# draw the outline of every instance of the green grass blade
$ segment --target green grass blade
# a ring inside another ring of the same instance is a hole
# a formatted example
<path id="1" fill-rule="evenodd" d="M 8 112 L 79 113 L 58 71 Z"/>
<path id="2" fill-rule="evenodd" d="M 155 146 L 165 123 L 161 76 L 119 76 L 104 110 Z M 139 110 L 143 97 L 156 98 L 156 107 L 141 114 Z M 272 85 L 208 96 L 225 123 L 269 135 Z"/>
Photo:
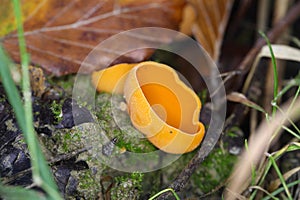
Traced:
<path id="1" fill-rule="evenodd" d="M 150 198 L 149 199 L 149 200 L 153 200 L 158 197 L 162 194 L 167 192 L 171 192 L 174 196 L 176 199 L 176 200 L 180 200 L 179 196 L 177 195 L 175 191 L 171 188 L 166 188 L 168 189 L 165 189 L 159 192 Z"/>
<path id="2" fill-rule="evenodd" d="M 33 174 L 33 178 L 37 185 L 41 185 L 39 180 L 40 174 L 39 166 L 37 162 L 37 151 L 35 141 L 34 131 L 33 124 L 32 108 L 31 101 L 31 95 L 30 82 L 28 66 L 29 64 L 29 57 L 26 51 L 26 46 L 22 22 L 22 17 L 20 4 L 19 0 L 13 0 L 13 5 L 16 22 L 17 28 L 19 46 L 21 58 L 22 80 L 22 89 L 24 101 L 24 113 L 26 113 L 26 116 L 24 116 L 25 129 L 23 129 L 25 140 L 26 140 L 31 157 L 32 168 Z"/>
<path id="3" fill-rule="evenodd" d="M 16 186 L 4 186 L 0 185 L 0 196 L 5 199 L 14 200 L 21 200 L 19 199 L 26 200 L 46 200 L 47 198 L 41 193 L 31 190 Z"/>
<path id="4" fill-rule="evenodd" d="M 269 158 L 279 178 L 287 195 L 289 200 L 293 200 L 288 188 L 288 187 L 281 172 L 280 171 L 280 170 L 276 163 L 274 158 L 272 158 L 274 157 L 270 155 Z"/>
<path id="5" fill-rule="evenodd" d="M 296 86 L 300 86 L 300 74 L 298 74 L 294 79 L 290 80 L 286 86 L 280 91 L 273 101 L 275 101 L 275 102 L 281 97 L 288 91 L 293 87 Z"/>
<path id="6" fill-rule="evenodd" d="M 32 163 L 33 167 L 39 170 L 39 176 L 42 181 L 40 186 L 44 188 L 42 189 L 49 188 L 47 190 L 52 193 L 50 195 L 54 197 L 51 199 L 60 199 L 59 193 L 57 191 L 57 187 L 54 181 L 50 172 L 50 168 L 47 165 L 38 142 L 34 133 L 33 129 L 32 127 L 32 132 L 27 132 L 27 126 L 25 120 L 28 114 L 27 112 L 25 116 L 25 113 L 22 101 L 19 93 L 11 77 L 9 67 L 12 63 L 6 55 L 2 47 L 0 45 L 0 74 L 2 81 L 4 87 L 7 94 L 8 99 L 13 108 L 18 123 L 20 127 L 24 134 L 24 136 L 28 145 L 28 148 L 30 148 L 30 154 L 34 149 L 36 157 L 35 162 Z M 27 140 L 31 136 L 31 143 Z M 38 164 L 38 167 L 34 166 Z M 53 190 L 56 191 L 57 192 L 53 192 Z M 34 148 L 31 147 L 34 146 Z M 31 156 L 32 158 L 32 153 Z"/>
<path id="7" fill-rule="evenodd" d="M 2 81 L 3 86 L 6 92 L 8 99 L 14 110 L 16 117 L 18 123 L 21 129 L 24 130 L 26 129 L 26 126 L 24 118 L 25 114 L 22 101 L 21 100 L 20 95 L 11 76 L 10 75 L 9 65 L 13 64 L 12 63 L 7 56 L 4 51 L 1 45 L 0 46 L 0 74 Z"/>
<path id="8" fill-rule="evenodd" d="M 38 142 L 37 137 L 34 131 L 32 110 L 31 93 L 29 73 L 28 67 L 29 63 L 29 55 L 27 54 L 25 41 L 22 20 L 21 8 L 19 0 L 13 0 L 15 18 L 16 18 L 17 29 L 19 44 L 21 58 L 22 76 L 22 89 L 24 101 L 24 104 L 22 104 L 19 94 L 15 90 L 12 94 L 9 88 L 10 87 L 15 87 L 13 82 L 11 79 L 10 74 L 7 63 L 4 63 L 1 75 L 7 81 L 4 82 L 7 93 L 11 93 L 7 96 L 13 96 L 16 100 L 9 98 L 13 101 L 9 103 L 11 103 L 15 111 L 17 111 L 16 116 L 22 130 L 30 153 L 32 169 L 33 179 L 34 183 L 43 188 L 48 195 L 49 195 L 49 199 L 57 200 L 61 199 L 61 198 L 56 185 L 49 168 L 44 157 L 40 146 Z M 1 53 L 5 57 L 2 48 Z M 7 61 L 7 59 L 3 58 Z"/>
<path id="9" fill-rule="evenodd" d="M 264 38 L 269 48 L 271 56 L 271 58 L 273 69 L 274 83 L 273 90 L 274 100 L 277 96 L 278 92 L 278 74 L 276 61 L 274 53 L 270 42 L 268 38 L 263 32 L 259 31 L 260 35 Z M 274 105 L 272 108 L 272 115 L 274 116 L 276 112 L 276 108 Z"/>
<path id="10" fill-rule="evenodd" d="M 287 112 L 291 112 L 290 111 L 293 107 L 300 93 L 300 85 L 297 90 L 295 95 L 294 96 L 289 108 Z"/>
<path id="11" fill-rule="evenodd" d="M 300 140 L 300 135 L 299 135 L 287 127 L 285 126 L 283 126 L 284 131 L 285 130 L 299 140 Z"/>

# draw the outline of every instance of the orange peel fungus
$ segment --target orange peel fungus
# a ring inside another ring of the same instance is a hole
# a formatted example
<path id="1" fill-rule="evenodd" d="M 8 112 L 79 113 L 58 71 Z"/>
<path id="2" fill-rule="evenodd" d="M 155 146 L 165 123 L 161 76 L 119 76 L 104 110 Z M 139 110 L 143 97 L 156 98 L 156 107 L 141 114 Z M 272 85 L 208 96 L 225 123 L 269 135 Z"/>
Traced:
<path id="1" fill-rule="evenodd" d="M 122 94 L 123 92 L 124 83 L 126 79 L 128 72 L 137 64 L 133 64 L 121 63 L 123 64 L 118 64 L 108 68 L 98 71 L 93 72 L 91 76 L 92 83 L 98 92 L 107 92 L 111 93 Z"/>
<path id="2" fill-rule="evenodd" d="M 150 61 L 146 61 L 138 64 L 120 64 L 99 72 L 92 73 L 92 82 L 98 91 L 102 91 L 118 93 L 124 93 L 127 104 L 130 117 L 133 125 L 146 136 L 151 143 L 161 150 L 169 153 L 178 154 L 186 153 L 191 151 L 198 147 L 204 137 L 205 129 L 203 124 L 198 120 L 201 108 L 201 103 L 194 91 L 184 84 L 179 78 L 175 70 L 166 65 Z"/>

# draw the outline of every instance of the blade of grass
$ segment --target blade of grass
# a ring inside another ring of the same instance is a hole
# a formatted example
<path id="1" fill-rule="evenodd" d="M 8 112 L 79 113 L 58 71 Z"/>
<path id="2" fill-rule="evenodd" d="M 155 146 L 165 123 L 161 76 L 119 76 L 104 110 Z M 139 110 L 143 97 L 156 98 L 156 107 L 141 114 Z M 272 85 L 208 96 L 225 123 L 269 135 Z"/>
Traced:
<path id="1" fill-rule="evenodd" d="M 289 113 L 295 103 L 300 93 L 300 86 L 299 86 L 295 95 L 292 101 L 290 108 L 289 107 L 288 111 Z"/>
<path id="2" fill-rule="evenodd" d="M 274 160 L 278 160 L 284 153 L 299 150 L 300 148 L 300 143 L 294 142 L 292 143 L 287 145 L 278 151 L 271 154 L 273 155 Z M 264 166 L 264 171 L 262 176 L 261 177 L 259 181 L 258 186 L 262 185 L 265 180 L 266 177 L 268 173 L 272 166 L 272 161 L 271 163 L 270 159 L 269 159 L 265 167 Z M 249 199 L 255 199 L 256 193 L 257 195 L 257 190 L 254 190 Z"/>
<path id="3" fill-rule="evenodd" d="M 281 97 L 288 91 L 293 87 L 296 86 L 300 86 L 300 74 L 298 74 L 294 79 L 290 80 L 286 86 L 282 89 L 274 99 L 273 101 L 276 101 Z"/>
<path id="4" fill-rule="evenodd" d="M 259 183 L 258 184 L 259 186 L 262 185 L 265 180 L 266 177 L 268 173 L 271 168 L 272 164 L 269 160 L 264 170 L 264 172 L 261 178 L 260 179 Z M 255 199 L 256 193 L 257 195 L 257 190 L 254 190 L 249 199 Z"/>
<path id="5" fill-rule="evenodd" d="M 9 60 L 0 46 L 0 58 L 4 60 L 1 63 L 1 67 L 0 71 L 3 82 L 4 87 L 6 90 L 8 98 L 15 112 L 17 120 L 22 131 L 30 153 L 31 159 L 32 171 L 33 177 L 33 181 L 39 186 L 44 189 L 47 194 L 49 195 L 49 199 L 57 200 L 61 198 L 54 180 L 50 172 L 50 169 L 46 162 L 34 131 L 32 111 L 30 82 L 28 67 L 29 61 L 29 57 L 26 51 L 26 47 L 23 28 L 21 16 L 21 12 L 20 3 L 18 0 L 13 0 L 15 18 L 16 18 L 20 52 L 21 56 L 22 78 L 22 87 L 24 102 L 24 104 L 22 103 L 21 98 L 12 79 L 9 69 Z"/>
<path id="6" fill-rule="evenodd" d="M 297 175 L 300 171 L 300 166 L 296 167 L 292 169 L 291 169 L 283 174 L 284 179 L 287 180 L 291 178 L 291 177 L 295 175 L 297 176 Z M 280 184 L 281 186 L 282 184 L 280 179 L 277 179 L 270 182 L 269 187 L 268 187 L 270 191 L 274 191 L 274 190 L 279 188 Z"/>
<path id="7" fill-rule="evenodd" d="M 26 189 L 18 186 L 6 186 L 0 185 L 0 193 L 2 198 L 12 200 L 21 200 L 19 199 L 26 200 L 44 200 L 48 199 L 41 193 L 33 190 Z"/>
<path id="8" fill-rule="evenodd" d="M 280 170 L 275 161 L 275 160 L 272 155 L 269 154 L 268 156 L 270 160 L 271 161 L 274 168 L 282 184 L 287 195 L 289 200 L 293 200 L 288 188 L 283 176 L 281 172 L 280 171 Z"/>
<path id="9" fill-rule="evenodd" d="M 284 131 L 285 130 L 299 140 L 300 140 L 300 135 L 299 135 L 287 127 L 285 126 L 283 126 Z"/>
<path id="10" fill-rule="evenodd" d="M 258 186 L 251 186 L 250 189 L 253 189 L 261 191 L 268 195 L 268 196 L 274 200 L 278 200 L 280 199 L 276 197 L 270 193 L 266 190 Z"/>
<path id="11" fill-rule="evenodd" d="M 278 76 L 276 60 L 274 54 L 272 47 L 268 38 L 263 32 L 259 31 L 260 35 L 264 38 L 269 48 L 271 56 L 271 59 L 273 67 L 274 84 L 273 90 L 274 100 L 277 96 L 278 92 Z M 274 116 L 276 112 L 276 108 L 273 104 L 272 107 L 273 105 L 272 110 L 272 115 L 274 118 Z"/>
<path id="12" fill-rule="evenodd" d="M 274 160 L 278 160 L 284 153 L 299 150 L 300 148 L 300 143 L 294 142 L 292 143 L 287 145 L 280 150 L 276 152 L 272 153 Z M 264 171 L 262 176 L 261 177 L 259 181 L 258 186 L 262 185 L 265 180 L 266 177 L 268 173 L 272 166 L 272 161 L 271 163 L 270 159 L 269 159 L 265 167 L 264 166 Z M 249 199 L 255 199 L 256 193 L 257 195 L 257 190 L 254 190 Z"/>
<path id="13" fill-rule="evenodd" d="M 24 119 L 23 119 L 25 115 L 24 109 L 22 105 L 23 104 L 21 100 L 20 95 L 15 85 L 13 80 L 10 75 L 10 71 L 8 66 L 12 64 L 12 63 L 7 56 L 4 51 L 1 45 L 0 47 L 0 74 L 2 81 L 3 86 L 5 90 L 9 101 L 13 108 L 19 125 L 22 130 L 25 130 L 26 125 Z"/>
<path id="14" fill-rule="evenodd" d="M 171 188 L 166 188 L 168 189 L 165 189 L 159 192 L 147 200 L 153 200 L 158 197 L 162 194 L 167 192 L 171 192 L 174 196 L 176 199 L 176 200 L 180 200 L 179 196 L 177 195 L 175 191 Z"/>
<path id="15" fill-rule="evenodd" d="M 24 112 L 26 113 L 26 117 L 24 117 L 25 128 L 25 132 L 24 136 L 27 142 L 31 157 L 32 161 L 32 165 L 33 177 L 35 183 L 40 186 L 41 184 L 41 180 L 39 180 L 40 174 L 39 166 L 35 166 L 37 165 L 36 161 L 37 161 L 36 145 L 34 145 L 34 136 L 32 137 L 34 130 L 32 125 L 33 119 L 32 113 L 31 96 L 30 84 L 28 67 L 29 63 L 29 57 L 26 51 L 26 47 L 22 22 L 22 17 L 20 3 L 18 0 L 13 0 L 14 13 L 16 21 L 20 53 L 21 57 L 22 80 L 22 89 L 24 101 Z"/>
<path id="16" fill-rule="evenodd" d="M 293 61 L 300 62 L 300 51 L 299 49 L 284 45 L 276 44 L 272 44 L 272 50 L 276 58 L 277 59 Z M 242 91 L 244 94 L 247 92 L 250 85 L 252 79 L 257 69 L 258 64 L 262 57 L 272 58 L 272 56 L 270 52 L 269 47 L 270 46 L 267 45 L 263 46 L 259 53 L 256 57 L 253 63 L 250 71 L 245 81 Z"/>
<path id="17" fill-rule="evenodd" d="M 287 92 L 291 87 L 295 86 L 299 86 L 295 95 L 294 96 L 292 101 L 291 104 L 290 104 L 287 112 L 289 112 L 292 108 L 300 93 L 299 79 L 299 75 L 296 76 L 296 77 L 289 82 L 290 83 L 286 85 L 286 87 L 281 90 L 275 98 L 274 101 L 276 101 L 276 97 L 277 98 Z M 264 172 L 258 184 L 258 185 L 262 185 L 272 165 L 273 164 L 269 161 L 265 168 Z M 289 144 L 287 147 L 282 149 L 282 151 L 278 151 L 274 156 L 275 159 L 277 160 L 284 152 L 289 151 Z M 297 138 L 298 138 L 298 135 L 283 125 L 282 128 L 289 132 Z M 300 133 L 299 129 L 292 120 L 288 118 L 289 123 Z M 250 199 L 254 199 L 256 195 L 257 191 L 256 190 L 251 194 Z M 275 105 L 280 112 L 283 113 L 284 113 L 282 109 L 279 106 Z"/>
<path id="18" fill-rule="evenodd" d="M 300 85 L 297 90 L 295 95 L 294 96 L 289 108 L 287 112 L 291 112 L 290 111 L 292 108 L 300 93 Z M 291 119 L 288 119 L 288 120 L 290 123 L 295 129 L 298 133 L 299 134 L 300 134 L 300 130 L 299 129 Z M 284 114 L 280 107 L 276 106 L 279 111 Z M 298 134 L 294 135 L 297 139 L 299 136 L 295 136 Z"/>
<path id="19" fill-rule="evenodd" d="M 25 114 L 25 112 L 21 98 L 15 85 L 10 74 L 9 65 L 12 64 L 9 59 L 6 55 L 2 47 L 0 45 L 0 74 L 2 81 L 4 87 L 7 94 L 8 99 L 13 108 L 18 123 L 20 127 L 24 134 L 24 137 L 28 146 L 30 152 L 31 160 L 33 156 L 37 156 L 32 163 L 33 169 L 37 169 L 39 173 L 34 175 L 37 179 L 34 179 L 35 183 L 43 188 L 49 195 L 53 199 L 61 199 L 59 194 L 57 190 L 57 187 L 53 179 L 48 166 L 46 163 L 44 156 L 40 147 L 33 129 L 33 124 L 31 124 L 31 131 L 28 131 L 27 125 L 25 119 L 28 115 L 28 113 Z M 35 154 L 31 154 L 34 150 Z M 32 138 L 29 141 L 28 138 Z M 34 170 L 33 173 L 37 173 Z"/>
<path id="20" fill-rule="evenodd" d="M 298 150 L 300 149 L 300 143 L 294 142 L 292 143 L 291 143 L 287 145 L 284 146 L 284 147 L 277 151 L 272 153 L 271 155 L 272 155 L 275 160 L 278 160 L 282 155 L 283 157 L 284 153 Z"/>

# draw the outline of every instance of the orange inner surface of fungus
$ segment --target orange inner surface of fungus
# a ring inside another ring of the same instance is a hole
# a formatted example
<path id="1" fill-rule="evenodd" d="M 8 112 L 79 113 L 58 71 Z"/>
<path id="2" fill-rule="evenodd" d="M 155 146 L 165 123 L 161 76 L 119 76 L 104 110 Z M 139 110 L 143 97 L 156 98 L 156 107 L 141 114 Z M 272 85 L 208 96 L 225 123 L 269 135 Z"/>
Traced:
<path id="1" fill-rule="evenodd" d="M 157 112 L 156 109 L 153 109 L 160 118 L 164 121 L 171 126 L 175 128 L 179 128 L 180 127 L 181 117 L 182 115 L 180 103 L 175 93 L 166 87 L 162 85 L 154 83 L 150 83 L 152 84 L 146 84 L 141 86 L 141 88 L 146 98 L 150 105 L 150 106 L 154 106 L 159 105 L 160 108 L 163 108 L 163 111 Z"/>

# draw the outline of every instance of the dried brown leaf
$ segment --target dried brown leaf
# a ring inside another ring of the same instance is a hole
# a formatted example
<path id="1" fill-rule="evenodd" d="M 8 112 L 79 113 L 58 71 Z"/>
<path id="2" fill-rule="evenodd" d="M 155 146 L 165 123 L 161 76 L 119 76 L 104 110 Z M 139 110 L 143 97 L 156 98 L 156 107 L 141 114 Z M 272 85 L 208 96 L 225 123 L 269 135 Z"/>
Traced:
<path id="1" fill-rule="evenodd" d="M 255 109 L 264 113 L 266 113 L 263 108 L 254 102 L 248 99 L 244 94 L 236 92 L 233 92 L 227 95 L 227 100 L 230 101 L 238 103 L 240 103 L 247 106 Z"/>
<path id="2" fill-rule="evenodd" d="M 191 31 L 197 40 L 214 60 L 217 61 L 219 57 L 220 52 L 220 48 L 224 34 L 225 28 L 226 27 L 231 8 L 233 1 L 231 0 L 188 0 L 188 5 L 194 7 L 194 12 L 190 8 L 190 15 L 188 19 L 196 13 L 196 20 L 190 25 Z M 186 29 L 181 31 L 188 33 Z M 184 26 L 187 27 L 187 25 Z"/>
<path id="3" fill-rule="evenodd" d="M 126 30 L 141 27 L 161 27 L 173 29 L 177 29 L 181 19 L 182 11 L 185 1 L 183 0 L 116 0 L 44 0 L 33 14 L 24 24 L 26 44 L 28 50 L 31 56 L 31 60 L 33 64 L 42 66 L 46 71 L 58 76 L 77 72 L 81 63 L 94 48 L 98 44 L 113 35 Z M 6 37 L 3 42 L 4 46 L 14 60 L 19 62 L 20 58 L 17 38 L 15 32 Z M 150 55 L 151 50 L 147 49 L 132 52 L 117 61 L 120 62 L 138 62 L 143 60 Z M 109 50 L 105 52 L 100 52 L 99 54 L 105 62 L 107 55 L 117 53 Z M 135 41 L 147 43 L 154 42 L 158 38 L 146 38 Z M 88 73 L 101 67 L 102 66 L 93 66 L 86 69 L 85 73 Z M 134 38 L 137 36 L 130 36 Z"/>

